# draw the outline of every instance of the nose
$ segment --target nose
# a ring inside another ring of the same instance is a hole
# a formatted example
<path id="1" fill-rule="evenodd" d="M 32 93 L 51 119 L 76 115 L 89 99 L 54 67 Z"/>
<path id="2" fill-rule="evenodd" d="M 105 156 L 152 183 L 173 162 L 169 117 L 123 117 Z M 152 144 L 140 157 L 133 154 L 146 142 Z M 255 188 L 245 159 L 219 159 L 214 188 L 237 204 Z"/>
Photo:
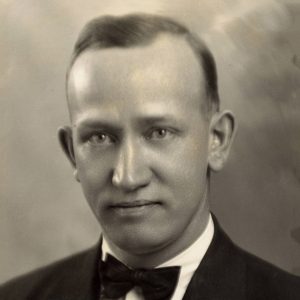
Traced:
<path id="1" fill-rule="evenodd" d="M 113 172 L 112 178 L 112 182 L 114 186 L 124 191 L 134 191 L 142 187 L 146 186 L 150 183 L 152 174 L 146 160 L 145 155 L 143 155 L 143 150 L 139 144 L 132 141 L 127 140 L 122 143 L 119 149 L 118 154 Z"/>

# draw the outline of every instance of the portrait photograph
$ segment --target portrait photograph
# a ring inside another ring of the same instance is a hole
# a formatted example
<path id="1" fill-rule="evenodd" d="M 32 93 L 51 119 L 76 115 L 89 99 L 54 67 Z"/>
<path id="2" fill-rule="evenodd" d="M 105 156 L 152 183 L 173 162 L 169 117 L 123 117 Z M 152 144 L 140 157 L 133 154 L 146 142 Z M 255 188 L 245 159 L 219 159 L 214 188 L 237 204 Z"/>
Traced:
<path id="1" fill-rule="evenodd" d="M 139 0 L 42 0 L 0 0 L 0 230 L 0 300 L 118 300 L 218 300 L 293 300 L 300 299 L 300 0 Z"/>

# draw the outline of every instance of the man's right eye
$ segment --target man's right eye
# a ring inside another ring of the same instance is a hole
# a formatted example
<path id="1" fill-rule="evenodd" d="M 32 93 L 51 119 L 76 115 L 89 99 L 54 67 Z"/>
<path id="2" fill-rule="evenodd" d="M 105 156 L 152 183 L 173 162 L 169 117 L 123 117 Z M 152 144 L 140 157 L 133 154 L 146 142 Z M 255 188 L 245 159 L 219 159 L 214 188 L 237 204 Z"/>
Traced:
<path id="1" fill-rule="evenodd" d="M 91 137 L 88 138 L 88 142 L 93 145 L 106 145 L 115 143 L 115 139 L 112 136 L 105 133 L 95 133 L 89 136 Z"/>

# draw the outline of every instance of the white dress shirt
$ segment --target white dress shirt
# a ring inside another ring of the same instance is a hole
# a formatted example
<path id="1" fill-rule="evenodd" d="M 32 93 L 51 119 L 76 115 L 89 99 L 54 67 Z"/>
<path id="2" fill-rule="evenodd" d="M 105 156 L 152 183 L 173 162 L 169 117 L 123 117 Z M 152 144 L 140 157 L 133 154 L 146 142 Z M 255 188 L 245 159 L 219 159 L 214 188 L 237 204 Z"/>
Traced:
<path id="1" fill-rule="evenodd" d="M 182 252 L 176 256 L 165 262 L 155 268 L 177 266 L 181 266 L 180 273 L 178 283 L 171 300 L 181 300 L 194 273 L 201 262 L 212 240 L 214 232 L 214 227 L 213 220 L 210 214 L 209 219 L 204 231 L 201 235 L 195 242 Z M 143 296 L 139 288 L 134 288 L 126 294 L 125 300 L 144 300 Z M 108 253 L 121 261 L 110 248 L 105 238 L 103 238 L 102 247 L 102 259 L 105 260 Z"/>

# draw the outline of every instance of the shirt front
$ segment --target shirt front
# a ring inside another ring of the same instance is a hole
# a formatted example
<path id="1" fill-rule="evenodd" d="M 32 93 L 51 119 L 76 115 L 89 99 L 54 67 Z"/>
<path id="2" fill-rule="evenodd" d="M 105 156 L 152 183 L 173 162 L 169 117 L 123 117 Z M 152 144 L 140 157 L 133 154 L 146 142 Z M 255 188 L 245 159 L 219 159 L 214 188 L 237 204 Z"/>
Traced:
<path id="1" fill-rule="evenodd" d="M 194 273 L 201 262 L 212 240 L 214 232 L 214 227 L 213 220 L 210 214 L 208 222 L 203 232 L 194 243 L 178 255 L 159 265 L 155 268 L 171 267 L 174 266 L 180 266 L 180 273 L 179 277 L 178 282 L 171 300 L 181 300 Z M 139 287 L 135 287 L 126 294 L 125 300 L 144 300 L 144 298 Z M 103 236 L 102 249 L 102 260 L 106 261 L 105 260 L 108 254 L 112 255 L 125 264 L 111 249 Z"/>

